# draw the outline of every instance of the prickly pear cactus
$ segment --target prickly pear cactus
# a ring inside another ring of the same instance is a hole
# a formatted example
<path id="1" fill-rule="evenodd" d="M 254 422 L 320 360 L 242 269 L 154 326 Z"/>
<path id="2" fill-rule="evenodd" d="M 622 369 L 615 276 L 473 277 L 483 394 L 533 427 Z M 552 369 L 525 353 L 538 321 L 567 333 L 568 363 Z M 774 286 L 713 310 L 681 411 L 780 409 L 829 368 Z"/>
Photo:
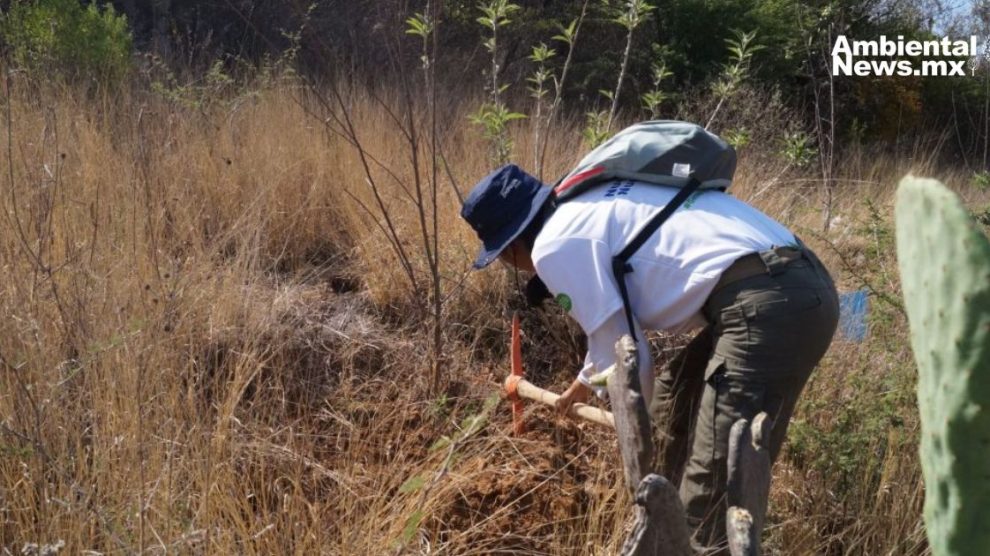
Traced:
<path id="1" fill-rule="evenodd" d="M 907 176 L 901 181 L 896 198 L 896 228 L 897 252 L 910 327 L 911 343 L 919 369 L 918 398 L 922 425 L 921 460 L 926 487 L 925 520 L 930 545 L 935 556 L 990 554 L 990 242 L 969 216 L 960 199 L 936 180 Z"/>

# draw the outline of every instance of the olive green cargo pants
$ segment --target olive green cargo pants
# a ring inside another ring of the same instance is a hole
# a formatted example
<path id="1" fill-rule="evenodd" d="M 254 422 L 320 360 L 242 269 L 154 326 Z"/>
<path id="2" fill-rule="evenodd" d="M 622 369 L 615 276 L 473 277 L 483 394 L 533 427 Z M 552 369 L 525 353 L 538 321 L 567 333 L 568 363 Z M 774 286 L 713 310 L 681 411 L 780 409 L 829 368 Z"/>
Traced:
<path id="1" fill-rule="evenodd" d="M 805 247 L 803 257 L 784 264 L 771 250 L 760 254 L 769 272 L 733 282 L 713 293 L 703 309 L 710 324 L 655 378 L 654 396 L 650 409 L 656 435 L 657 456 L 656 469 L 679 487 L 681 499 L 697 543 L 711 547 L 724 546 L 728 439 L 731 427 L 739 418 L 751 419 L 764 410 L 774 420 L 770 445 L 771 459 L 776 459 L 784 439 L 791 415 L 807 379 L 830 345 L 838 320 L 838 297 L 831 277 L 815 255 Z"/>

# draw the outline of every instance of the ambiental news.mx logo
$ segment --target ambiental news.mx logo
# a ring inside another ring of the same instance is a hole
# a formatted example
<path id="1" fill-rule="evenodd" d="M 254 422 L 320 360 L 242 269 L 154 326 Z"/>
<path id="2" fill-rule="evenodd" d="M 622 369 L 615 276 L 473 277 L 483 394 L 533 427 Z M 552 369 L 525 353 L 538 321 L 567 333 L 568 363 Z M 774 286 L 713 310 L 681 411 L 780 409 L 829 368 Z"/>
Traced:
<path id="1" fill-rule="evenodd" d="M 844 35 L 838 35 L 832 49 L 832 75 L 837 76 L 958 76 L 973 75 L 982 64 L 990 64 L 990 37 L 981 42 L 975 35 L 963 40 L 954 40 L 948 37 L 930 40 L 907 40 L 900 35 L 893 39 L 881 34 L 878 40 L 851 40 Z"/>

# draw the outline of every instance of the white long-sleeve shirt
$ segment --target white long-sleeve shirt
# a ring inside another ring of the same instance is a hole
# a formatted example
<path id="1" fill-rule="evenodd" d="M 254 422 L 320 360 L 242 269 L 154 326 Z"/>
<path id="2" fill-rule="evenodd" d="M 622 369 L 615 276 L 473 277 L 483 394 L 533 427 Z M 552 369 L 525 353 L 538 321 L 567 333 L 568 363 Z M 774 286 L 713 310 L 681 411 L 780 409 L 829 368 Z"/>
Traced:
<path id="1" fill-rule="evenodd" d="M 578 379 L 589 386 L 589 377 L 615 363 L 614 343 L 628 331 L 621 297 L 611 269 L 611 260 L 659 210 L 675 196 L 678 189 L 626 180 L 604 183 L 559 206 L 537 236 L 531 256 L 541 279 L 588 336 L 588 353 Z M 686 331 L 706 323 L 700 310 L 723 272 L 739 257 L 776 246 L 795 244 L 795 236 L 775 220 L 730 195 L 716 191 L 704 191 L 693 194 L 629 260 L 634 270 L 625 277 L 636 326 L 649 330 Z M 652 396 L 652 372 L 650 355 L 641 330 L 635 331 L 639 344 L 641 382 L 645 396 Z"/>

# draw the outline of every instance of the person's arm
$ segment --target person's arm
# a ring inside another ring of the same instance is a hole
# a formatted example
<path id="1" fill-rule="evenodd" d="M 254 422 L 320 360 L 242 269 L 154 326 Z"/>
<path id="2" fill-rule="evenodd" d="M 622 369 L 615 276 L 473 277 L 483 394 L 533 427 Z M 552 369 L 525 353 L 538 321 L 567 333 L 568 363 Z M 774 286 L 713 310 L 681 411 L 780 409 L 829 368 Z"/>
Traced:
<path id="1" fill-rule="evenodd" d="M 608 244 L 601 240 L 579 237 L 566 237 L 537 243 L 533 250 L 532 257 L 537 273 L 568 314 L 577 321 L 588 337 L 588 350 L 584 367 L 558 403 L 558 410 L 564 412 L 574 403 L 586 401 L 591 395 L 590 377 L 615 363 L 615 343 L 624 334 L 629 333 L 622 302 L 611 268 L 612 256 Z M 635 322 L 639 350 L 641 379 L 644 396 L 652 395 L 652 374 L 649 350 L 639 325 Z M 595 387 L 600 393 L 605 388 Z"/>
<path id="2" fill-rule="evenodd" d="M 615 312 L 588 336 L 588 350 L 583 368 L 579 371 L 578 376 L 557 402 L 556 407 L 561 414 L 565 414 L 573 403 L 585 403 L 593 393 L 604 399 L 607 389 L 603 386 L 593 386 L 590 379 L 595 375 L 602 372 L 616 362 L 615 344 L 621 336 L 629 333 L 624 311 L 620 310 Z M 639 372 L 641 392 L 648 407 L 652 398 L 653 385 L 652 359 L 649 346 L 639 325 L 634 319 L 639 361 Z"/>

